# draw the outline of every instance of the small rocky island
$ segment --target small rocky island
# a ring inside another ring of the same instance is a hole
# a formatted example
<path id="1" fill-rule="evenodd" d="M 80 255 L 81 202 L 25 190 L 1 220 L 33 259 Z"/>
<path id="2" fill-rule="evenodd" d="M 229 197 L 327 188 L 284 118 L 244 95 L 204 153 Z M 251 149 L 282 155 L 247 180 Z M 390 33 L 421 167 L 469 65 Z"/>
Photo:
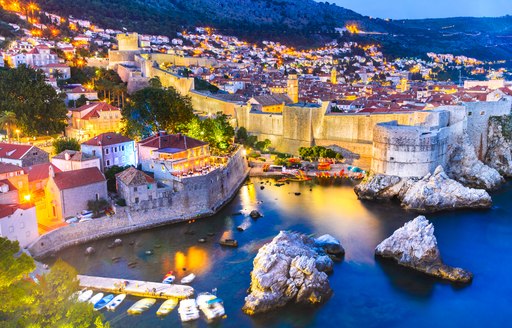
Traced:
<path id="1" fill-rule="evenodd" d="M 473 274 L 460 268 L 449 267 L 442 262 L 436 238 L 434 234 L 434 226 L 423 216 L 418 216 L 413 220 L 408 222 L 402 227 L 396 230 L 393 235 L 383 241 L 376 248 L 375 255 L 396 260 L 398 264 L 436 277 L 454 282 L 463 283 L 468 283 L 472 280 Z"/>
<path id="2" fill-rule="evenodd" d="M 427 213 L 445 210 L 450 210 L 466 208 L 488 208 L 492 206 L 492 200 L 488 192 L 482 189 L 477 189 L 466 187 L 460 183 L 448 177 L 441 166 L 438 166 L 432 174 L 428 174 L 421 179 L 413 178 L 404 178 L 379 174 L 372 176 L 367 180 L 358 185 L 354 189 L 359 199 L 370 200 L 385 200 L 398 199 L 401 203 L 402 207 L 422 213 Z"/>
<path id="3" fill-rule="evenodd" d="M 283 306 L 291 302 L 309 304 L 314 304 L 322 302 L 328 299 L 332 293 L 326 272 L 333 271 L 333 258 L 341 259 L 344 254 L 344 250 L 340 242 L 330 235 L 324 235 L 316 239 L 294 232 L 281 231 L 271 242 L 264 245 L 259 251 L 253 262 L 253 269 L 251 276 L 250 294 L 245 298 L 244 312 L 250 315 L 267 312 Z"/>

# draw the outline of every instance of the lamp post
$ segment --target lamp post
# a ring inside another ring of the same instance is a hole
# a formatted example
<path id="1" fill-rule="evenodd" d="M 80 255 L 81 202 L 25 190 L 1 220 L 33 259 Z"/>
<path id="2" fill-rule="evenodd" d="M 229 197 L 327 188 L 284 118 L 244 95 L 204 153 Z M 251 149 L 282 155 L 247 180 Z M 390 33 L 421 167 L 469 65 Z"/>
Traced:
<path id="1" fill-rule="evenodd" d="M 18 129 L 17 128 L 15 132 L 17 133 L 17 140 L 19 144 L 20 142 L 20 130 Z"/>

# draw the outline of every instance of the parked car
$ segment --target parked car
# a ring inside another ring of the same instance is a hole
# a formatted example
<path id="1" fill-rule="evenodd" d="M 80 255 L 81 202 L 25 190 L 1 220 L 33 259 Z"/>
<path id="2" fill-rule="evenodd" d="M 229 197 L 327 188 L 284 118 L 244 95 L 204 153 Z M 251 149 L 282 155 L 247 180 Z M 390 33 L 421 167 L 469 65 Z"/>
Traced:
<path id="1" fill-rule="evenodd" d="M 75 216 L 70 216 L 65 218 L 65 222 L 69 224 L 74 223 L 80 222 L 79 221 L 79 219 Z"/>

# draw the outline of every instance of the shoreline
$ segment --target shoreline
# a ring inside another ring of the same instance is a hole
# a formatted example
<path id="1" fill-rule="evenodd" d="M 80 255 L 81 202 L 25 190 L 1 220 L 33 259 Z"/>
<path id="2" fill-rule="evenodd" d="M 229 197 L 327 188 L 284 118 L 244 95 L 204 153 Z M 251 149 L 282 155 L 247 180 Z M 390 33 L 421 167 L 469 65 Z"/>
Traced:
<path id="1" fill-rule="evenodd" d="M 183 214 L 171 216 L 165 216 L 165 212 L 170 212 L 168 207 L 148 210 L 132 211 L 125 209 L 120 209 L 118 213 L 110 218 L 101 218 L 86 222 L 66 226 L 55 230 L 41 236 L 26 248 L 33 258 L 37 260 L 42 260 L 51 256 L 64 249 L 94 241 L 111 237 L 124 235 L 135 232 L 188 221 L 210 217 L 216 214 L 226 205 L 232 201 L 249 176 L 249 168 L 245 166 L 245 170 L 236 183 L 235 187 L 228 192 L 227 196 L 208 210 L 202 210 L 189 214 Z"/>

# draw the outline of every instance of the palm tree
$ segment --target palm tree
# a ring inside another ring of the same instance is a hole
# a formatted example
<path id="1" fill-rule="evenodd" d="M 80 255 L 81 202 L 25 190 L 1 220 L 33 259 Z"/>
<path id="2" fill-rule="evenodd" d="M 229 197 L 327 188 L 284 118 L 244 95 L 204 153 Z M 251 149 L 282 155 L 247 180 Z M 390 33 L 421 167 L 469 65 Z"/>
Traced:
<path id="1" fill-rule="evenodd" d="M 10 142 L 11 130 L 12 126 L 16 126 L 17 122 L 17 118 L 15 113 L 11 111 L 5 111 L 0 113 L 0 126 L 5 126 L 6 131 L 8 140 L 8 142 Z"/>

